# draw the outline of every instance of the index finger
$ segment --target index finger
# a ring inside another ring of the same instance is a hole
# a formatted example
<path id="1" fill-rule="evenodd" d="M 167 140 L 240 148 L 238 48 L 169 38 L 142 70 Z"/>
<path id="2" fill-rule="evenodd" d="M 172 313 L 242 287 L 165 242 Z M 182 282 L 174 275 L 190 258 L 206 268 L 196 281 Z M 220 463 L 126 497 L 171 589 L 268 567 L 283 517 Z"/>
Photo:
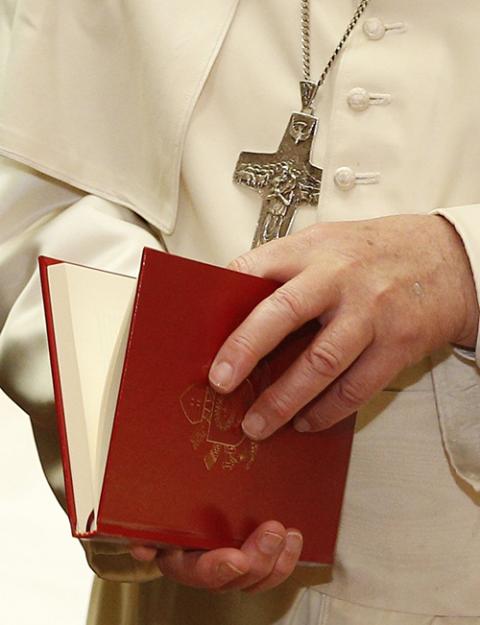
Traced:
<path id="1" fill-rule="evenodd" d="M 259 304 L 227 339 L 217 354 L 209 373 L 210 382 L 219 392 L 228 393 L 233 391 L 252 371 L 261 359 L 273 350 L 286 336 L 300 327 L 305 323 L 334 307 L 338 302 L 338 293 L 330 281 L 318 281 L 318 271 L 310 266 L 277 290 Z"/>

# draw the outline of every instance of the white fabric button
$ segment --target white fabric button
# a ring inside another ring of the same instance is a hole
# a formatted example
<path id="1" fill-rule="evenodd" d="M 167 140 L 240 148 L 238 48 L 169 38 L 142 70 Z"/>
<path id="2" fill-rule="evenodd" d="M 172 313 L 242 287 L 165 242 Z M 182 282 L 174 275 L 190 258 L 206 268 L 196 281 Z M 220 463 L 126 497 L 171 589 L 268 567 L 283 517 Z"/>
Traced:
<path id="1" fill-rule="evenodd" d="M 344 191 L 348 191 L 358 184 L 363 185 L 378 184 L 380 180 L 380 172 L 355 172 L 349 167 L 344 166 L 337 169 L 334 175 L 334 182 L 338 188 Z"/>
<path id="2" fill-rule="evenodd" d="M 364 111 L 371 105 L 386 105 L 391 103 L 391 94 L 385 93 L 370 93 L 362 87 L 355 87 L 348 93 L 347 100 L 348 104 L 352 110 L 359 111 Z"/>
<path id="3" fill-rule="evenodd" d="M 379 40 L 383 38 L 387 31 L 395 31 L 399 33 L 404 33 L 407 29 L 405 22 L 399 22 L 388 24 L 383 23 L 381 19 L 373 17 L 366 20 L 363 24 L 363 30 L 365 35 L 372 40 Z"/>
<path id="4" fill-rule="evenodd" d="M 356 177 L 354 171 L 349 167 L 341 167 L 335 172 L 334 179 L 336 186 L 340 189 L 345 191 L 349 190 L 353 188 L 356 182 Z"/>
<path id="5" fill-rule="evenodd" d="M 383 38 L 386 32 L 386 28 L 382 21 L 378 18 L 373 17 L 366 20 L 363 25 L 363 30 L 365 34 L 369 39 L 374 40 L 379 40 Z"/>
<path id="6" fill-rule="evenodd" d="M 351 90 L 348 95 L 347 100 L 348 104 L 350 108 L 356 111 L 364 111 L 369 107 L 370 103 L 370 94 L 365 89 L 360 87 L 356 87 Z"/>

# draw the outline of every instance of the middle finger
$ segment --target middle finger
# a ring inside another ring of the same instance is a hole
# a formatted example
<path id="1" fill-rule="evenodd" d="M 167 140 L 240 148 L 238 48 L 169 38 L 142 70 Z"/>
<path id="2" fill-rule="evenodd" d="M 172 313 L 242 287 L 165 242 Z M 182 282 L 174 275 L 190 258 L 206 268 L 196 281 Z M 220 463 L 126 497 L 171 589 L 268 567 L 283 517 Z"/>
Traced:
<path id="1" fill-rule="evenodd" d="M 264 391 L 249 409 L 242 424 L 245 433 L 252 439 L 261 440 L 269 436 L 295 416 L 299 411 L 318 395 L 348 368 L 371 343 L 373 339 L 373 327 L 367 318 L 363 319 L 358 315 L 350 314 L 338 314 L 323 328 L 307 348 L 277 381 Z"/>

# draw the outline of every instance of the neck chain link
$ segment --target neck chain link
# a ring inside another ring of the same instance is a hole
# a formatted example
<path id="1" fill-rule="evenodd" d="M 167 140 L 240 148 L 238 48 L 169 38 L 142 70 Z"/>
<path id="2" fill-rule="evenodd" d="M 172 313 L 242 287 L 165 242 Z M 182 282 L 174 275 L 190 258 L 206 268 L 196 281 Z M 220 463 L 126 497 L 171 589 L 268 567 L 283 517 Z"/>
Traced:
<path id="1" fill-rule="evenodd" d="M 301 112 L 293 111 L 282 140 L 277 151 L 272 153 L 241 152 L 234 173 L 234 181 L 258 192 L 262 198 L 262 206 L 253 241 L 253 248 L 288 234 L 299 206 L 303 204 L 314 206 L 318 205 L 322 179 L 322 170 L 311 162 L 312 147 L 319 119 L 314 115 L 313 104 L 318 90 L 323 84 L 335 60 L 343 48 L 351 33 L 370 1 L 361 0 L 345 32 L 322 73 L 318 82 L 311 81 L 310 66 L 311 59 L 310 48 L 311 31 L 310 8 L 310 0 L 301 0 L 301 33 L 303 70 L 304 78 L 300 83 L 300 88 L 303 108 Z"/>
<path id="2" fill-rule="evenodd" d="M 302 59 L 304 82 L 309 85 L 307 98 L 303 100 L 304 109 L 312 109 L 312 105 L 318 90 L 324 83 L 327 76 L 334 62 L 344 46 L 355 26 L 367 7 L 370 0 L 361 0 L 348 26 L 325 67 L 317 83 L 311 82 L 311 48 L 310 44 L 311 34 L 310 0 L 301 0 L 301 28 L 302 50 Z"/>

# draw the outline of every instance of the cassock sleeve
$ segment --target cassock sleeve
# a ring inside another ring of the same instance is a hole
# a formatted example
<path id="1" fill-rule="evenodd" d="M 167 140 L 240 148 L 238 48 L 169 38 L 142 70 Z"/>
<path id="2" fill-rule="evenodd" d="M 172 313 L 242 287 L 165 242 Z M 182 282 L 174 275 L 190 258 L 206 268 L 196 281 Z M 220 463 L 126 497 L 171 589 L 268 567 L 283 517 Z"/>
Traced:
<path id="1" fill-rule="evenodd" d="M 64 483 L 57 437 L 55 410 L 37 261 L 37 257 L 42 254 L 125 274 L 136 275 L 144 246 L 162 249 L 158 239 L 146 222 L 124 207 L 91 195 L 86 194 L 13 161 L 0 157 L 0 386 L 31 418 L 34 435 L 42 466 L 48 481 L 59 502 L 65 507 Z M 130 557 L 127 547 L 97 542 L 84 542 L 84 547 L 90 567 L 102 578 L 119 581 L 149 581 L 161 575 L 156 563 L 141 563 Z"/>
<path id="2" fill-rule="evenodd" d="M 469 259 L 476 288 L 478 302 L 480 302 L 480 205 L 475 204 L 435 210 L 433 214 L 441 215 L 452 224 L 463 241 L 464 247 Z M 475 351 L 473 353 L 478 367 L 480 367 L 480 331 L 477 335 L 477 343 Z M 460 350 L 465 352 L 465 357 L 467 357 L 468 350 Z"/>
<path id="3" fill-rule="evenodd" d="M 455 349 L 456 357 L 432 359 L 435 365 L 434 374 L 435 389 L 443 441 L 453 467 L 458 475 L 480 493 L 480 332 L 478 332 L 476 349 L 471 351 L 467 350 Z M 476 288 L 477 298 L 480 303 L 480 204 L 474 204 L 438 209 L 431 212 L 445 218 L 453 225 L 462 240 L 469 259 Z M 459 365 L 463 368 L 461 376 L 457 375 Z"/>

